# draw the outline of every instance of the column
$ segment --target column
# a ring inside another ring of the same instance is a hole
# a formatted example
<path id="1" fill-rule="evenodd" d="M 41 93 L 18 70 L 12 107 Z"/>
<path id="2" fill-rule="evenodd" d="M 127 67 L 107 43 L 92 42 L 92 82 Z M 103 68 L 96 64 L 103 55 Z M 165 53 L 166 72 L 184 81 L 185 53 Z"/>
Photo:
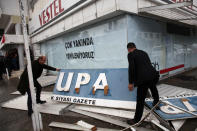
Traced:
<path id="1" fill-rule="evenodd" d="M 18 52 L 19 60 L 19 64 L 20 70 L 23 70 L 25 68 L 24 63 L 24 54 L 23 56 L 24 48 L 24 44 L 19 44 L 18 47 Z M 15 24 L 15 27 L 16 35 L 22 35 L 21 26 L 21 25 L 22 24 L 19 23 Z"/>

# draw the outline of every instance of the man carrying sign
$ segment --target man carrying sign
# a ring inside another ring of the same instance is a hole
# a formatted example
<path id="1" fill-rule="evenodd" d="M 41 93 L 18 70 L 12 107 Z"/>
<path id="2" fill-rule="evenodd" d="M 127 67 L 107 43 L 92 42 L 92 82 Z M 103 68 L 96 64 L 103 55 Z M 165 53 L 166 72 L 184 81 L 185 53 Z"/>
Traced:
<path id="1" fill-rule="evenodd" d="M 128 120 L 127 123 L 131 125 L 132 125 L 139 122 L 141 119 L 143 113 L 145 97 L 146 97 L 148 89 L 152 90 L 151 91 L 151 93 L 154 99 L 153 105 L 156 105 L 159 100 L 158 89 L 157 91 L 156 85 L 159 79 L 159 74 L 152 65 L 148 55 L 147 53 L 141 50 L 136 49 L 136 47 L 134 43 L 129 43 L 127 44 L 128 54 L 129 70 L 128 75 L 129 73 L 129 83 L 128 87 L 130 91 L 132 91 L 134 87 L 134 85 L 138 87 L 137 92 L 137 99 L 136 110 L 134 119 Z"/>
<path id="2" fill-rule="evenodd" d="M 40 96 L 42 88 L 42 87 L 37 80 L 41 75 L 44 68 L 45 69 L 46 69 L 54 71 L 60 71 L 60 69 L 57 69 L 44 64 L 46 61 L 46 56 L 40 56 L 38 59 L 33 61 L 32 64 L 32 69 L 33 75 L 34 85 L 36 88 L 36 103 L 39 104 L 43 104 L 47 102 L 45 101 L 40 100 Z M 28 78 L 27 67 L 22 74 L 20 78 L 20 81 L 18 85 L 17 89 L 23 96 L 27 91 L 28 97 L 27 103 L 28 109 L 28 116 L 31 116 L 32 112 L 33 114 L 32 106 L 32 102 L 30 90 L 29 86 L 29 82 Z"/>

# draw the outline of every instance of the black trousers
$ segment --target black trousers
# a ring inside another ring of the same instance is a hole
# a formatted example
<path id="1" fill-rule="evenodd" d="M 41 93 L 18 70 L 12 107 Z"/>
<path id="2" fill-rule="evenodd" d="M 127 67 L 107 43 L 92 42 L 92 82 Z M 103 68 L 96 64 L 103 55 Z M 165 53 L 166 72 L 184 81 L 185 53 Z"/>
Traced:
<path id="1" fill-rule="evenodd" d="M 34 85 L 36 88 L 36 102 L 40 101 L 40 98 L 42 87 L 37 80 L 35 82 L 34 80 Z M 32 101 L 31 97 L 30 88 L 28 88 L 27 92 L 28 96 L 27 103 L 28 111 L 32 111 Z"/>
<path id="2" fill-rule="evenodd" d="M 3 71 L 1 67 L 0 68 L 0 79 L 1 81 L 3 79 L 2 74 L 3 76 Z"/>
<path id="3" fill-rule="evenodd" d="M 152 80 L 154 81 L 150 81 L 146 83 L 139 85 L 138 84 L 137 93 L 137 99 L 136 110 L 135 114 L 134 119 L 135 122 L 139 122 L 141 119 L 143 112 L 144 108 L 144 104 L 145 100 L 148 90 L 149 89 L 150 89 L 152 96 L 154 100 L 153 104 L 156 104 L 159 100 L 159 96 L 158 91 L 156 87 L 156 85 L 158 81 L 159 80 Z"/>
<path id="4" fill-rule="evenodd" d="M 0 80 L 4 78 L 2 76 L 3 74 L 4 73 L 5 73 L 4 63 L 2 62 L 0 62 Z"/>

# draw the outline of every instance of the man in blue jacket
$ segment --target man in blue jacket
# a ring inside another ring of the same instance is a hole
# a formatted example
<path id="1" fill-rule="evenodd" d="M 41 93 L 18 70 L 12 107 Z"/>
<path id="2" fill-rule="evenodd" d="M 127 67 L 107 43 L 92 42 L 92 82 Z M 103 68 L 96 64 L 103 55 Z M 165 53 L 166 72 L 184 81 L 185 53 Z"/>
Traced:
<path id="1" fill-rule="evenodd" d="M 41 94 L 42 87 L 37 80 L 41 75 L 44 68 L 45 69 L 46 69 L 54 71 L 60 71 L 60 69 L 57 69 L 44 64 L 46 61 L 46 56 L 40 56 L 38 59 L 33 61 L 32 64 L 32 69 L 34 85 L 36 88 L 36 103 L 38 104 L 42 104 L 46 103 L 46 101 L 42 101 L 40 98 L 40 94 Z M 23 96 L 27 91 L 28 97 L 27 103 L 28 109 L 28 114 L 30 117 L 33 112 L 32 107 L 32 102 L 30 90 L 29 85 L 28 75 L 27 68 L 26 68 L 22 74 L 20 78 L 19 84 L 18 85 L 17 89 Z"/>
<path id="2" fill-rule="evenodd" d="M 159 100 L 158 89 L 157 91 L 156 85 L 159 79 L 159 74 L 156 70 L 152 65 L 148 55 L 147 53 L 141 50 L 136 49 L 136 45 L 133 43 L 128 43 L 127 47 L 128 51 L 129 73 L 128 71 L 129 77 L 129 83 L 128 88 L 131 92 L 133 89 L 135 84 L 136 87 L 137 85 L 137 99 L 136 110 L 135 114 L 134 119 L 128 120 L 127 123 L 131 125 L 132 125 L 139 122 L 141 119 L 143 113 L 144 107 L 144 102 L 149 88 L 154 99 L 153 105 L 156 105 Z"/>

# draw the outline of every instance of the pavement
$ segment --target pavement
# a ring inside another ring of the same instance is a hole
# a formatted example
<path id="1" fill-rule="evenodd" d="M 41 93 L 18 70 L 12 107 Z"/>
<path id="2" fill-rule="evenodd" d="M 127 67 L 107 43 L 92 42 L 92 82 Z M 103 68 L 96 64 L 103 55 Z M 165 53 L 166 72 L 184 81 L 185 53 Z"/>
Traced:
<path id="1" fill-rule="evenodd" d="M 33 131 L 32 120 L 31 118 L 27 116 L 27 111 L 12 109 L 4 108 L 0 107 L 0 131 Z M 117 129 L 122 129 L 121 127 L 101 121 L 90 117 L 75 113 L 71 112 L 67 112 L 66 115 L 60 115 L 62 116 L 57 115 L 43 114 L 42 112 L 43 130 L 46 131 L 65 131 L 65 129 L 56 128 L 52 128 L 48 126 L 52 121 L 58 122 L 71 123 L 73 124 L 80 120 L 83 120 L 91 124 L 96 125 L 99 127 Z M 181 87 L 189 89 L 197 90 L 197 68 L 192 70 L 172 77 L 161 81 L 158 83 L 163 84 L 167 84 Z M 8 80 L 1 80 L 0 83 L 0 104 L 4 104 L 3 103 L 20 96 L 21 95 L 12 95 L 10 94 L 16 91 L 16 87 L 19 81 L 20 80 L 16 77 L 12 77 Z M 192 118 L 194 119 L 187 119 L 183 126 L 181 127 L 180 131 L 193 131 L 197 130 L 197 118 Z M 54 85 L 43 88 L 43 91 L 48 91 L 52 92 L 53 88 L 53 86 Z"/>
<path id="2" fill-rule="evenodd" d="M 188 89 L 197 90 L 197 68 L 195 68 L 193 69 L 180 74 L 174 76 L 164 80 L 160 81 L 159 84 L 166 84 L 182 87 Z M 181 127 L 180 131 L 197 131 L 197 118 L 193 118 L 191 119 L 187 119 L 183 126 Z"/>
<path id="3" fill-rule="evenodd" d="M 33 131 L 32 120 L 27 114 L 27 111 L 14 109 L 4 108 L 0 106 L 0 131 Z M 73 124 L 80 120 L 83 120 L 91 124 L 96 125 L 99 127 L 117 129 L 121 129 L 120 127 L 107 123 L 102 122 L 104 121 L 97 120 L 93 118 L 79 114 L 78 114 L 71 112 L 67 112 L 66 115 L 58 116 L 60 115 L 53 115 L 41 113 L 42 116 L 43 128 L 44 131 L 65 131 L 65 129 L 51 128 L 48 125 L 53 121 L 58 122 L 71 123 Z M 8 101 L 18 97 L 22 95 L 17 95 L 10 94 L 17 91 L 16 87 L 19 81 L 18 77 L 12 77 L 8 80 L 6 79 L 0 81 L 0 105 Z M 44 86 L 43 91 L 48 91 L 52 92 L 54 85 L 50 85 L 52 86 L 45 87 Z"/>

